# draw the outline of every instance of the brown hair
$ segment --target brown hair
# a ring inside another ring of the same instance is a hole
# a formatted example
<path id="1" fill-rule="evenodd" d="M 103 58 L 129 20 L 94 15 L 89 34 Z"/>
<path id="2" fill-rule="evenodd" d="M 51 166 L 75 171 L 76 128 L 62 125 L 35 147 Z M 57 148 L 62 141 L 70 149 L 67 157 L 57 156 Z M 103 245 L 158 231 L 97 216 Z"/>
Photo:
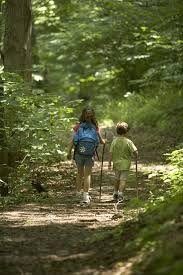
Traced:
<path id="1" fill-rule="evenodd" d="M 93 108 L 89 107 L 87 107 L 83 109 L 81 115 L 79 119 L 80 123 L 87 121 L 85 120 L 85 116 L 87 111 L 91 111 L 92 113 L 91 121 L 93 125 L 94 123 L 95 127 L 98 127 L 98 123 L 95 116 L 95 112 Z"/>
<path id="2" fill-rule="evenodd" d="M 118 124 L 117 122 L 116 130 L 117 134 L 121 135 L 125 134 L 129 131 L 129 127 L 127 123 L 125 122 L 119 122 Z"/>

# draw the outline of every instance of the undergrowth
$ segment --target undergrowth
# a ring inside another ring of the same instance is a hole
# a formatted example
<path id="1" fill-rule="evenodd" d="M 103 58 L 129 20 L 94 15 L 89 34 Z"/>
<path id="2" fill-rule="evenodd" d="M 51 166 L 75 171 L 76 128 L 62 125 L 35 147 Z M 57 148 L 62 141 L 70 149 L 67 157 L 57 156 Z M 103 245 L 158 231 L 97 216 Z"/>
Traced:
<path id="1" fill-rule="evenodd" d="M 132 219 L 122 223 L 107 234 L 100 236 L 96 236 L 96 240 L 92 240 L 93 246 L 96 241 L 98 247 L 100 245 L 99 242 L 104 243 L 109 243 L 109 237 L 110 239 L 110 246 L 114 246 L 110 250 L 117 249 L 119 256 L 118 256 L 115 264 L 115 268 L 124 266 L 124 268 L 133 261 L 130 274 L 148 274 L 181 275 L 183 268 L 183 251 L 182 253 L 183 239 L 182 233 L 183 227 L 183 183 L 182 179 L 183 159 L 183 150 L 177 150 L 169 154 L 168 158 L 174 166 L 174 169 L 161 175 L 162 179 L 167 183 L 167 179 L 170 185 L 170 187 L 164 192 L 163 196 L 157 193 L 156 197 L 150 199 L 149 202 L 144 202 L 142 211 Z"/>

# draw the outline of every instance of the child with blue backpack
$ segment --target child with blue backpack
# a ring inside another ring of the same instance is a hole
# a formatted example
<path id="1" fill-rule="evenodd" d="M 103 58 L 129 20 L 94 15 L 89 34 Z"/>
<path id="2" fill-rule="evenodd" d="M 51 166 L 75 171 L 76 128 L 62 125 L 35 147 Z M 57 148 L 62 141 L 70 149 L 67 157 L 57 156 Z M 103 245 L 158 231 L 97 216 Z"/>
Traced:
<path id="1" fill-rule="evenodd" d="M 74 132 L 73 138 L 68 150 L 67 159 L 71 159 L 72 150 L 74 147 L 74 159 L 76 163 L 77 168 L 76 185 L 76 191 L 77 195 L 80 195 L 82 187 L 82 180 L 84 176 L 83 195 L 83 199 L 82 203 L 85 205 L 89 205 L 90 203 L 89 189 L 90 189 L 91 176 L 92 168 L 94 164 L 94 157 L 96 153 L 96 149 L 99 144 L 100 143 L 105 145 L 105 141 L 102 137 L 99 131 L 98 123 L 95 117 L 95 113 L 93 108 L 88 107 L 83 109 L 82 113 L 79 119 L 79 123 L 73 128 Z"/>

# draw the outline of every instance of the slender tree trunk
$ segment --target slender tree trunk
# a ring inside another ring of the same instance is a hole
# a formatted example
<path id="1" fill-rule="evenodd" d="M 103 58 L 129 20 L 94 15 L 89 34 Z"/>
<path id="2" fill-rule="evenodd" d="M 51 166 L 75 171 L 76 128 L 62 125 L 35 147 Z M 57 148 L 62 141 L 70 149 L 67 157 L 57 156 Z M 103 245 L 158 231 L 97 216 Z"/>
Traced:
<path id="1" fill-rule="evenodd" d="M 5 71 L 17 73 L 21 75 L 26 81 L 31 81 L 31 44 L 32 22 L 31 0 L 6 0 L 5 13 L 5 22 L 4 45 L 4 67 Z"/>
<path id="2" fill-rule="evenodd" d="M 3 45 L 4 59 L 3 57 L 4 65 L 4 71 L 9 72 L 16 73 L 22 76 L 25 81 L 30 83 L 32 74 L 31 69 L 31 42 L 32 20 L 31 4 L 31 0 L 5 0 L 4 19 L 5 24 L 4 31 L 4 38 Z M 6 107 L 2 104 L 4 96 L 3 84 L 3 80 L 4 79 L 0 78 L 0 179 L 8 181 L 9 167 L 9 158 L 10 154 L 7 144 L 5 118 L 5 113 L 4 108 Z M 14 151 L 13 154 L 17 154 Z"/>
<path id="3" fill-rule="evenodd" d="M 7 179 L 8 171 L 8 167 L 7 165 L 8 161 L 7 142 L 5 127 L 5 123 L 4 106 L 3 102 L 4 98 L 4 89 L 3 87 L 4 83 L 3 78 L 1 73 L 0 76 L 0 196 L 3 190 L 3 185 L 1 180 L 6 181 Z M 1 24 L 0 33 L 0 41 L 2 42 L 3 33 L 3 29 L 4 23 L 3 17 L 1 17 L 0 24 Z M 0 62 L 1 72 L 4 65 L 4 55 L 1 49 L 0 50 Z M 2 2 L 1 4 L 0 11 L 2 16 Z"/>
<path id="4" fill-rule="evenodd" d="M 8 164 L 7 166 L 8 160 L 7 142 L 6 136 L 5 127 L 4 109 L 3 103 L 2 102 L 4 98 L 3 81 L 1 75 L 0 77 L 0 179 L 7 181 L 8 171 Z"/>

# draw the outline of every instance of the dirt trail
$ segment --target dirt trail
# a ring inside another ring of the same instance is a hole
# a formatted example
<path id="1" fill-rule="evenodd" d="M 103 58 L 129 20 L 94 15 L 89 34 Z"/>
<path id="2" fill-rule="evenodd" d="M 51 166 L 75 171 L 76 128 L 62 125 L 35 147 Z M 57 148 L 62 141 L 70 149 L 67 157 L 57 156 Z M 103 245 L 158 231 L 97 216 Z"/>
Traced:
<path id="1" fill-rule="evenodd" d="M 53 168 L 49 172 L 48 186 L 49 190 L 48 197 L 44 195 L 41 196 L 40 202 L 23 204 L 17 206 L 9 207 L 5 210 L 1 212 L 0 219 L 0 274 L 26 275 L 33 274 L 37 275 L 48 274 L 84 274 L 121 274 L 120 268 L 115 268 L 115 262 L 119 256 L 117 251 L 113 251 L 113 248 L 110 243 L 110 237 L 107 244 L 100 242 L 100 247 L 97 247 L 92 244 L 92 240 L 96 240 L 99 235 L 109 233 L 115 226 L 136 216 L 139 209 L 135 208 L 129 206 L 129 201 L 119 206 L 118 213 L 120 215 L 115 215 L 114 203 L 111 203 L 114 177 L 112 171 L 107 171 L 107 164 L 104 163 L 102 194 L 101 202 L 99 198 L 100 165 L 96 163 L 92 176 L 92 186 L 91 190 L 92 202 L 90 207 L 86 208 L 82 208 L 74 196 L 74 183 L 75 173 L 72 166 L 68 167 L 66 172 L 61 173 L 59 166 Z M 132 170 L 125 195 L 130 199 L 136 197 L 136 189 L 135 174 Z M 149 190 L 145 183 L 146 176 L 139 171 L 139 189 L 141 199 L 147 199 Z M 125 275 L 130 273 L 130 267 L 128 262 Z"/>

